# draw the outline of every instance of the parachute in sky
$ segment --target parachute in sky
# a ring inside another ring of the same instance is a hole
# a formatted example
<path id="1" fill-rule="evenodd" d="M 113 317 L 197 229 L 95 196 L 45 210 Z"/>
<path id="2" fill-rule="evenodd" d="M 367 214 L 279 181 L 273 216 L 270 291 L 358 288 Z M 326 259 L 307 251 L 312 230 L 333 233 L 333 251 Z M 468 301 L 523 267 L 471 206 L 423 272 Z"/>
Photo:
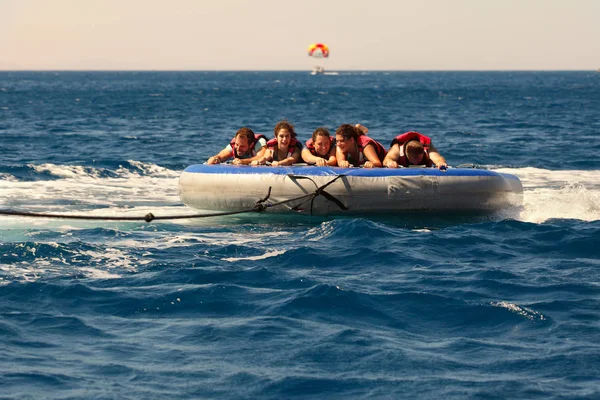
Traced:
<path id="1" fill-rule="evenodd" d="M 313 43 L 315 44 L 311 44 L 308 48 L 308 54 L 310 57 L 319 58 L 327 58 L 329 55 L 329 50 L 327 45 L 320 43 Z"/>

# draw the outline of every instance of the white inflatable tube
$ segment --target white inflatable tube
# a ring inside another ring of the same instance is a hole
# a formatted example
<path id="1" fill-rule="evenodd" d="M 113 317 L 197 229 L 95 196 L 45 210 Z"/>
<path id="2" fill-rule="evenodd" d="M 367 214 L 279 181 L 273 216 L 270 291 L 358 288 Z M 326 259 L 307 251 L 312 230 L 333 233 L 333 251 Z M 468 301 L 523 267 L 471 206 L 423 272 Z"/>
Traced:
<path id="1" fill-rule="evenodd" d="M 478 169 L 449 168 L 446 172 L 431 168 L 372 169 L 305 166 L 277 167 L 260 166 L 208 165 L 203 164 L 187 167 L 180 176 L 179 191 L 182 202 L 195 209 L 218 211 L 238 211 L 253 208 L 258 200 L 265 198 L 271 189 L 267 204 L 280 203 L 314 193 L 318 188 L 341 176 L 323 190 L 330 195 L 329 199 L 322 195 L 316 196 L 312 205 L 310 196 L 269 208 L 268 212 L 304 212 L 319 215 L 377 214 L 398 212 L 421 211 L 492 212 L 511 207 L 522 206 L 522 185 L 517 176 Z"/>

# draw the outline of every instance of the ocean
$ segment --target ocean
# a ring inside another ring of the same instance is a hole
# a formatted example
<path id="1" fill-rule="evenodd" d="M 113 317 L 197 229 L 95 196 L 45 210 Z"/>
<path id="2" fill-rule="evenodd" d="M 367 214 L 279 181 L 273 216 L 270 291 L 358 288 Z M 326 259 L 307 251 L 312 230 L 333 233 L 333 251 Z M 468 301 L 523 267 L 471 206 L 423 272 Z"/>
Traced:
<path id="1" fill-rule="evenodd" d="M 304 142 L 319 125 L 333 130 L 342 123 L 361 123 L 370 129 L 369 135 L 387 145 L 396 134 L 414 129 L 428 135 L 451 166 L 470 164 L 519 176 L 524 186 L 523 208 L 484 216 L 430 215 L 390 215 L 373 218 L 252 215 L 150 222 L 123 222 L 30 218 L 0 215 L 0 399 L 401 399 L 599 399 L 600 393 L 600 73 L 589 71 L 555 72 L 341 72 L 336 76 L 312 76 L 307 72 L 0 72 L 0 210 L 103 216 L 183 215 L 196 212 L 181 204 L 177 188 L 179 175 L 186 166 L 201 163 L 224 147 L 242 125 L 272 137 L 274 124 L 287 118 Z"/>

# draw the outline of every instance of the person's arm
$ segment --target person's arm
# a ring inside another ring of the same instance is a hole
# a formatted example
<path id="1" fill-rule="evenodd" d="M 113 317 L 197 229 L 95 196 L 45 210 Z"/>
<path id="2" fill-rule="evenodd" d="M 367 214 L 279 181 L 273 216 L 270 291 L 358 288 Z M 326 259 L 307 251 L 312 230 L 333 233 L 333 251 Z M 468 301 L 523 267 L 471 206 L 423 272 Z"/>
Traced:
<path id="1" fill-rule="evenodd" d="M 267 143 L 265 139 L 261 138 L 254 144 L 254 150 L 255 156 L 244 159 L 236 158 L 231 162 L 236 165 L 257 165 L 252 163 L 252 162 L 259 159 L 264 152 L 267 147 L 266 145 Z"/>
<path id="2" fill-rule="evenodd" d="M 370 130 L 366 127 L 358 123 L 358 124 L 355 125 L 355 128 L 359 129 L 362 133 L 362 134 L 366 135 L 369 131 Z"/>
<path id="3" fill-rule="evenodd" d="M 254 166 L 259 165 L 264 165 L 269 158 L 272 159 L 272 152 L 265 145 L 259 152 L 256 156 L 252 158 L 249 164 Z"/>
<path id="4" fill-rule="evenodd" d="M 315 156 L 311 153 L 309 149 L 305 148 L 301 151 L 302 160 L 309 164 L 314 164 L 318 166 L 322 166 L 325 165 L 325 161 L 323 158 Z"/>
<path id="5" fill-rule="evenodd" d="M 279 161 L 274 161 L 272 162 L 272 166 L 282 166 L 291 165 L 299 161 L 300 159 L 301 153 L 299 148 L 295 148 L 295 149 L 291 156 L 290 156 L 283 160 Z"/>
<path id="6" fill-rule="evenodd" d="M 392 147 L 385 157 L 383 162 L 383 166 L 390 168 L 398 168 L 398 164 L 397 162 L 400 156 L 399 147 L 397 143 L 392 146 Z"/>
<path id="7" fill-rule="evenodd" d="M 363 150 L 364 157 L 368 160 L 364 163 L 363 167 L 366 168 L 381 168 L 382 166 L 381 160 L 380 160 L 378 156 L 374 145 L 370 143 Z"/>
<path id="8" fill-rule="evenodd" d="M 335 148 L 331 148 L 333 149 L 330 149 L 329 156 L 328 160 L 326 161 L 326 165 L 331 166 L 337 166 L 337 163 L 336 152 Z"/>
<path id="9" fill-rule="evenodd" d="M 428 150 L 428 155 L 430 159 L 439 169 L 443 170 L 447 169 L 448 166 L 446 161 L 444 157 L 440 155 L 436 148 L 432 145 L 431 144 L 429 151 Z"/>
<path id="10" fill-rule="evenodd" d="M 253 162 L 262 158 L 267 148 L 268 147 L 264 146 L 253 157 L 244 159 L 236 158 L 232 161 L 233 164 L 240 165 L 255 165 L 257 164 L 252 164 Z"/>
<path id="11" fill-rule="evenodd" d="M 345 154 L 336 146 L 336 153 L 337 165 L 340 167 L 344 168 L 348 168 L 351 166 L 349 162 L 346 158 Z"/>
<path id="12" fill-rule="evenodd" d="M 232 150 L 230 146 L 227 146 L 227 147 L 220 151 L 218 154 L 211 157 L 207 160 L 207 164 L 211 165 L 212 164 L 216 164 L 224 162 L 230 158 L 231 156 Z"/>

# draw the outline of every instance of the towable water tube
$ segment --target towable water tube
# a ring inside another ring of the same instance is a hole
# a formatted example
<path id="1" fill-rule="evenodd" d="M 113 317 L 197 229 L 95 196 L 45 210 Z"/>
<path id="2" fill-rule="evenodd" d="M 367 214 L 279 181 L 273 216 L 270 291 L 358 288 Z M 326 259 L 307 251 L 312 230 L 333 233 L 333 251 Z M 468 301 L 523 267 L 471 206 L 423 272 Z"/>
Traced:
<path id="1" fill-rule="evenodd" d="M 179 181 L 179 192 L 182 202 L 188 206 L 200 210 L 227 211 L 237 211 L 254 208 L 258 200 L 269 198 L 263 203 L 269 206 L 268 212 L 301 212 L 319 215 L 378 214 L 418 211 L 443 212 L 492 212 L 511 207 L 519 207 L 522 203 L 522 185 L 517 176 L 482 169 L 464 168 L 450 168 L 444 172 L 434 168 L 400 168 L 396 169 L 380 168 L 373 169 L 305 166 L 272 167 L 268 166 L 240 166 L 224 164 L 212 165 L 191 165 L 182 172 Z"/>

